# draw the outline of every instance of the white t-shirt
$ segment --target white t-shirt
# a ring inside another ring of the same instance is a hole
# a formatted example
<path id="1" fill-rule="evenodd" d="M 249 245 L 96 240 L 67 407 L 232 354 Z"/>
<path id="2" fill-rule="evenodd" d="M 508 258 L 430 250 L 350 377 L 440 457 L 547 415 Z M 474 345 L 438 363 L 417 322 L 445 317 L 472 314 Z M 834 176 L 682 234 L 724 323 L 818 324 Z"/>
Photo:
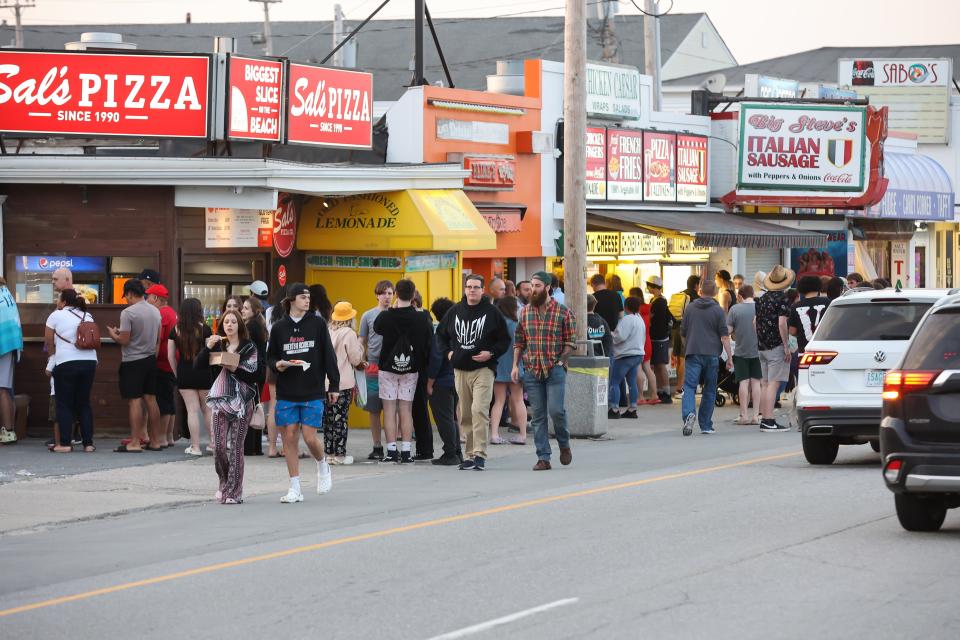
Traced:
<path id="1" fill-rule="evenodd" d="M 55 332 L 54 341 L 55 348 L 54 359 L 54 364 L 58 365 L 70 361 L 84 360 L 91 361 L 97 361 L 96 350 L 92 349 L 81 350 L 76 348 L 75 344 L 77 336 L 77 330 L 83 316 L 83 321 L 93 321 L 93 317 L 88 313 L 84 313 L 74 308 L 66 307 L 50 314 L 46 322 L 46 326 Z"/>

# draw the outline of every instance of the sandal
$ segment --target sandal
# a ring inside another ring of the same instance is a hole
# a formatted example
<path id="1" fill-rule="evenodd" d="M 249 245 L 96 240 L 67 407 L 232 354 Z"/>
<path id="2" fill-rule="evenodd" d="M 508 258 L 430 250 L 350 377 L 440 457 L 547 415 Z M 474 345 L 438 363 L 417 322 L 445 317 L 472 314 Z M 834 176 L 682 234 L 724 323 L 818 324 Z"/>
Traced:
<path id="1" fill-rule="evenodd" d="M 55 446 L 49 450 L 56 453 L 69 453 L 73 451 L 73 446 Z"/>
<path id="2" fill-rule="evenodd" d="M 515 445 L 525 445 L 526 443 L 525 439 L 522 439 L 517 436 L 516 436 L 509 439 L 509 443 Z"/>
<path id="3" fill-rule="evenodd" d="M 498 436 L 498 437 L 490 439 L 489 444 L 494 445 L 503 445 L 508 443 L 507 440 L 503 439 L 503 438 Z"/>
<path id="4" fill-rule="evenodd" d="M 153 447 L 147 446 L 145 449 L 152 452 L 158 452 L 162 451 L 166 448 L 162 446 L 157 447 Z"/>
<path id="5" fill-rule="evenodd" d="M 93 445 L 88 445 L 84 447 L 84 452 L 87 453 L 92 453 L 96 451 L 96 447 Z"/>
<path id="6" fill-rule="evenodd" d="M 130 449 L 125 444 L 121 444 L 121 445 L 117 447 L 112 451 L 120 453 L 140 453 L 144 450 L 142 448 Z"/>

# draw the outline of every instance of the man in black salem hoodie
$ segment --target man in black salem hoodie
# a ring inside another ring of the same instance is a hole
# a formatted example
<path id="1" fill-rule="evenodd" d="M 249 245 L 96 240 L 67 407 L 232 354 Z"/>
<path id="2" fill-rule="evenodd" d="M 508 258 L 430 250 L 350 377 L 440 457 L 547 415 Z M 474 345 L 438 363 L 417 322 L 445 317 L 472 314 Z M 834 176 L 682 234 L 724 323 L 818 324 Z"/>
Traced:
<path id="1" fill-rule="evenodd" d="M 446 313 L 437 331 L 440 348 L 453 365 L 456 390 L 462 408 L 461 431 L 466 437 L 465 458 L 459 469 L 484 470 L 486 454 L 485 449 L 490 419 L 490 413 L 497 360 L 509 347 L 511 342 L 504 317 L 483 294 L 485 280 L 478 273 L 467 276 L 464 286 L 464 298 Z"/>
<path id="2" fill-rule="evenodd" d="M 413 406 L 419 378 L 426 377 L 433 332 L 430 316 L 411 305 L 416 289 L 414 283 L 408 279 L 401 279 L 396 283 L 395 290 L 397 298 L 393 306 L 377 315 L 373 328 L 382 338 L 378 377 L 379 395 L 384 411 L 384 430 L 386 434 L 387 450 L 383 462 L 412 463 L 411 446 L 413 427 Z M 398 454 L 396 441 L 398 416 L 402 450 Z"/>
<path id="3" fill-rule="evenodd" d="M 299 437 L 302 430 L 303 439 L 317 463 L 317 494 L 328 493 L 332 487 L 332 473 L 326 460 L 322 439 L 317 439 L 317 431 L 323 428 L 324 400 L 334 403 L 339 395 L 335 390 L 327 393 L 325 381 L 329 377 L 331 390 L 339 389 L 339 369 L 326 324 L 323 318 L 309 312 L 310 294 L 306 285 L 299 283 L 290 286 L 286 299 L 282 302 L 285 312 L 283 317 L 272 325 L 267 353 L 268 366 L 276 373 L 277 402 L 275 411 L 276 423 L 282 434 L 283 444 L 291 485 L 289 491 L 280 501 L 286 503 L 303 501 L 299 473 Z"/>

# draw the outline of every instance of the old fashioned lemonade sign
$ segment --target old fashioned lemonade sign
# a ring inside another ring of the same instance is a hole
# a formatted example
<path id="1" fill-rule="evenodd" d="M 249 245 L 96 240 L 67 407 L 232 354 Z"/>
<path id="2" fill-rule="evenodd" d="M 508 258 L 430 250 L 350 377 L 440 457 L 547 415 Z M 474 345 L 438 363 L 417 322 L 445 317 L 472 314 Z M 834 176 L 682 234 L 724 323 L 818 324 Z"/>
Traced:
<path id="1" fill-rule="evenodd" d="M 761 190 L 771 195 L 801 191 L 838 192 L 861 194 L 865 191 L 867 174 L 866 107 L 798 105 L 742 104 L 740 115 L 740 134 L 738 180 L 738 191 Z"/>

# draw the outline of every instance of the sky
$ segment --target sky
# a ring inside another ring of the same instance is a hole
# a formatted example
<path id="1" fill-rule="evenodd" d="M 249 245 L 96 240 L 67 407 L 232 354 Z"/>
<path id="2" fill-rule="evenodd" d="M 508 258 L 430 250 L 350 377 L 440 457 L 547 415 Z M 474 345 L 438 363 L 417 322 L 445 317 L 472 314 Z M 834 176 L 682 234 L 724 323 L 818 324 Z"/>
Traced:
<path id="1" fill-rule="evenodd" d="M 960 0 L 914 0 L 910 3 L 881 0 L 674 0 L 672 11 L 678 13 L 707 12 L 739 63 L 745 63 L 823 46 L 862 46 L 944 44 L 960 44 Z M 263 20 L 262 3 L 245 0 L 35 0 L 35 7 L 23 10 L 24 25 L 168 22 L 181 22 L 190 11 L 193 22 L 248 21 Z M 433 17 L 479 17 L 511 14 L 534 15 L 563 14 L 564 0 L 429 0 Z M 270 6 L 272 19 L 282 21 L 331 19 L 333 12 L 334 0 L 283 0 Z M 339 0 L 349 21 L 364 19 L 382 0 Z M 392 0 L 377 17 L 408 18 L 413 12 L 413 0 Z M 620 14 L 639 14 L 629 0 L 619 0 Z M 0 19 L 13 23 L 13 10 L 0 8 Z M 668 9 L 670 0 L 661 0 L 662 10 Z"/>

